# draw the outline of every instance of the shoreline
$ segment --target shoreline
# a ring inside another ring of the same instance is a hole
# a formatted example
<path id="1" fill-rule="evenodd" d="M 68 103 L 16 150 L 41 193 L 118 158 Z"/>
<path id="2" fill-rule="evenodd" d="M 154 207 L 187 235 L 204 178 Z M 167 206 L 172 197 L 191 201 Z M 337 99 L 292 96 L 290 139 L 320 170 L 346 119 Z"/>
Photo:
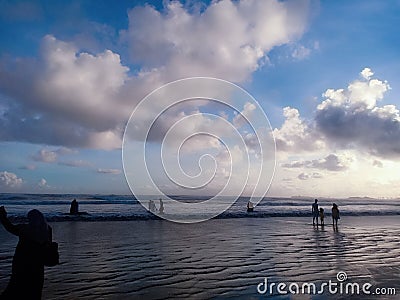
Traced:
<path id="1" fill-rule="evenodd" d="M 92 215 L 89 213 L 85 215 L 69 215 L 65 213 L 65 214 L 58 216 L 45 216 L 47 221 L 50 223 L 67 222 L 108 222 L 106 221 L 117 222 L 142 221 L 159 221 L 164 219 L 156 215 L 148 213 L 147 215 L 117 216 L 106 216 Z M 209 220 L 247 219 L 258 219 L 283 218 L 287 219 L 294 218 L 308 218 L 312 219 L 312 215 L 303 213 L 296 214 L 292 213 L 267 213 L 254 211 L 256 212 L 248 213 L 244 212 L 239 214 L 224 213 Z M 358 213 L 356 214 L 352 213 L 340 212 L 341 217 L 350 218 L 377 218 L 396 217 L 400 215 L 400 212 L 386 213 L 379 214 L 375 213 Z M 9 219 L 13 222 L 27 222 L 27 217 L 9 215 Z M 325 213 L 325 220 L 331 219 L 331 214 Z"/>

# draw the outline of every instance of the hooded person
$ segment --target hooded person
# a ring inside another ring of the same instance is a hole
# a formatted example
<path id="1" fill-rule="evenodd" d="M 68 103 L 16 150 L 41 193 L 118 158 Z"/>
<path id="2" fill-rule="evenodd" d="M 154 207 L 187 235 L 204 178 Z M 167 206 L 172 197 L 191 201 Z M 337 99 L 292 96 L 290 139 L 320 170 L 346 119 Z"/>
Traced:
<path id="1" fill-rule="evenodd" d="M 28 224 L 21 224 L 15 225 L 11 223 L 7 217 L 6 211 L 4 207 L 0 207 L 0 220 L 7 231 L 19 237 L 19 239 L 12 262 L 12 272 L 10 280 L 7 287 L 1 295 L 0 299 L 41 299 L 44 280 L 43 245 L 52 241 L 52 229 L 47 223 L 42 213 L 35 209 L 28 212 L 27 216 L 28 220 Z"/>

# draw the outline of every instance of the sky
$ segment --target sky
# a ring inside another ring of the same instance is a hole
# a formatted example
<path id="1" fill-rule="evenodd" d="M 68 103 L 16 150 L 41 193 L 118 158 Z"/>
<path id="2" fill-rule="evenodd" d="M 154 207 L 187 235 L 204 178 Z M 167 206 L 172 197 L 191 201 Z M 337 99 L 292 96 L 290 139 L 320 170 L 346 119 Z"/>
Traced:
<path id="1" fill-rule="evenodd" d="M 203 99 L 190 99 L 162 110 L 171 100 L 164 96 L 152 97 L 131 120 L 137 133 L 150 132 L 145 141 L 132 135 L 132 144 L 145 146 L 145 171 L 139 151 L 131 153 L 129 165 L 135 192 L 150 195 L 155 191 L 141 175 L 148 173 L 161 192 L 168 194 L 217 194 L 229 181 L 239 189 L 226 189 L 226 194 L 252 194 L 259 178 L 270 196 L 359 197 L 396 198 L 400 196 L 400 42 L 397 36 L 400 23 L 400 1 L 304 1 L 248 0 L 194 1 L 0 1 L 0 191 L 22 193 L 85 193 L 130 194 L 122 158 L 123 136 L 130 116 L 148 94 L 168 83 L 191 77 L 210 77 L 233 83 L 251 96 L 237 99 L 224 88 L 212 95 L 227 97 L 228 106 Z M 189 189 L 176 184 L 185 179 L 210 180 L 210 185 Z M 199 85 L 189 90 L 197 95 L 210 91 L 210 85 L 200 90 Z M 268 173 L 258 173 L 262 162 L 267 162 Z M 149 122 L 154 114 L 160 114 L 154 123 Z M 248 175 L 246 184 L 241 181 L 243 173 Z M 275 158 L 275 170 L 270 162 Z M 177 93 L 168 94 L 174 99 Z"/>

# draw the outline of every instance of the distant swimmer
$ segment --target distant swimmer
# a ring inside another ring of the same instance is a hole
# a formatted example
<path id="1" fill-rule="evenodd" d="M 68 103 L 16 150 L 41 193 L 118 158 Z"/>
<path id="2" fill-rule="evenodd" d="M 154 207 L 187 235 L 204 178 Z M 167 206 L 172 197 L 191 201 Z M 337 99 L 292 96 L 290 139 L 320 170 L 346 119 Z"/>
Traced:
<path id="1" fill-rule="evenodd" d="M 254 206 L 252 202 L 250 201 L 248 201 L 247 206 L 247 212 L 253 212 L 254 210 Z"/>
<path id="2" fill-rule="evenodd" d="M 317 223 L 317 227 L 318 225 L 319 211 L 318 206 L 318 199 L 315 199 L 315 201 L 312 205 L 312 209 L 313 221 L 313 225 L 315 225 L 315 219 Z"/>

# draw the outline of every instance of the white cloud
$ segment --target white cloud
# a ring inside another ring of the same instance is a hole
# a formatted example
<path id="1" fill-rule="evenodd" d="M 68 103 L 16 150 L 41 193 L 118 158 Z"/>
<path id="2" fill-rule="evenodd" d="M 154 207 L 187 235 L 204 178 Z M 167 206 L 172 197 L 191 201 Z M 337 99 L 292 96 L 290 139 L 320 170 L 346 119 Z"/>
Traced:
<path id="1" fill-rule="evenodd" d="M 384 157 L 400 158 L 400 114 L 398 108 L 394 105 L 377 106 L 377 102 L 382 100 L 385 94 L 390 88 L 389 83 L 371 77 L 373 73 L 370 69 L 363 69 L 364 79 L 351 82 L 346 89 L 327 89 L 323 94 L 323 100 L 317 107 L 315 114 L 311 119 L 302 119 L 297 109 L 288 107 L 284 108 L 285 121 L 280 128 L 273 129 L 278 151 L 290 153 L 322 151 L 328 147 L 332 149 L 353 149 L 377 156 Z"/>
<path id="2" fill-rule="evenodd" d="M 396 106 L 392 105 L 377 106 L 377 102 L 383 99 L 384 93 L 390 89 L 389 85 L 386 81 L 370 78 L 367 80 L 357 80 L 348 85 L 348 89 L 333 90 L 329 89 L 323 95 L 325 99 L 317 108 L 314 122 L 317 129 L 332 146 L 343 148 L 355 148 L 373 155 L 384 157 L 400 157 L 400 118 L 399 111 Z"/>
<path id="3" fill-rule="evenodd" d="M 237 113 L 233 119 L 233 124 L 238 128 L 242 127 L 243 126 L 248 122 L 250 122 L 251 125 L 251 117 L 256 108 L 255 104 L 248 102 L 246 102 L 244 106 L 242 111 L 239 113 Z"/>
<path id="4" fill-rule="evenodd" d="M 165 72 L 174 74 L 175 78 L 191 76 L 214 76 L 237 82 L 245 80 L 256 70 L 260 67 L 267 54 L 273 47 L 287 43 L 296 39 L 304 32 L 308 10 L 308 2 L 304 1 L 289 2 L 248 0 L 244 1 L 237 1 L 223 0 L 213 2 L 203 11 L 190 13 L 177 1 L 169 2 L 162 13 L 149 6 L 133 8 L 129 13 L 129 29 L 123 33 L 124 39 L 129 43 L 131 50 L 131 56 L 134 61 L 158 69 L 163 68 Z"/>
<path id="5" fill-rule="evenodd" d="M 74 153 L 77 153 L 73 150 L 68 148 L 62 147 L 55 150 L 51 150 L 43 149 L 39 150 L 36 154 L 32 155 L 32 159 L 36 161 L 48 163 L 52 163 L 56 162 L 59 155 L 66 155 Z"/>
<path id="6" fill-rule="evenodd" d="M 41 149 L 34 155 L 31 157 L 36 161 L 44 162 L 48 163 L 52 163 L 56 161 L 57 157 L 57 156 L 56 152 L 52 151 L 48 151 L 44 149 Z"/>
<path id="7" fill-rule="evenodd" d="M 293 151 L 297 152 L 319 150 L 324 148 L 325 144 L 323 140 L 319 135 L 317 131 L 316 132 L 311 124 L 307 123 L 307 121 L 300 118 L 300 115 L 298 110 L 294 108 L 288 107 L 283 108 L 283 114 L 285 118 L 285 121 L 280 129 L 275 128 L 273 132 L 275 139 L 278 152 L 279 151 Z"/>
<path id="8" fill-rule="evenodd" d="M 356 80 L 348 85 L 347 89 L 340 89 L 336 90 L 332 89 L 328 89 L 323 95 L 325 99 L 318 107 L 319 111 L 331 106 L 336 107 L 344 106 L 353 109 L 371 109 L 375 107 L 377 102 L 383 98 L 385 92 L 389 90 L 390 88 L 389 84 L 385 81 L 369 78 L 373 74 L 372 72 L 365 75 L 368 77 L 361 80 Z"/>
<path id="9" fill-rule="evenodd" d="M 367 80 L 369 80 L 374 74 L 370 68 L 364 68 L 360 73 L 363 78 Z"/>
<path id="10" fill-rule="evenodd" d="M 125 84 L 128 68 L 121 65 L 119 55 L 107 50 L 96 55 L 80 52 L 71 44 L 60 41 L 52 36 L 46 36 L 43 41 L 39 59 L 35 61 L 22 59 L 17 60 L 12 67 L 3 66 L 0 70 L 0 91 L 16 101 L 5 104 L 5 113 L 0 120 L 2 127 L 0 138 L 4 140 L 14 140 L 43 144 L 88 147 L 97 148 L 115 148 L 120 146 L 121 124 L 125 121 L 132 107 L 126 109 L 127 104 L 119 94 Z"/>
<path id="11" fill-rule="evenodd" d="M 136 7 L 129 12 L 129 28 L 121 33 L 133 60 L 141 66 L 135 74 L 122 64 L 119 54 L 108 50 L 92 53 L 83 52 L 72 43 L 64 42 L 51 35 L 44 36 L 38 59 L 19 59 L 0 62 L 0 91 L 10 102 L 3 100 L 4 112 L 0 121 L 0 140 L 19 141 L 42 144 L 108 149 L 119 148 L 124 127 L 131 111 L 142 98 L 154 89 L 171 80 L 191 76 L 213 76 L 239 82 L 249 79 L 252 73 L 261 67 L 269 52 L 273 47 L 294 41 L 300 37 L 305 29 L 308 10 L 308 1 L 289 2 L 248 0 L 238 1 L 222 0 L 211 4 L 201 10 L 188 10 L 176 1 L 168 2 L 161 13 L 150 6 Z"/>
<path id="12" fill-rule="evenodd" d="M 2 186 L 4 188 L 15 188 L 20 186 L 23 182 L 23 180 L 13 173 L 5 171 L 1 172 L 0 173 L 0 186 Z"/>
<path id="13" fill-rule="evenodd" d="M 94 55 L 83 52 L 79 53 L 77 49 L 72 45 L 58 40 L 52 36 L 45 36 L 42 55 L 43 56 L 45 68 L 39 79 L 36 83 L 36 89 L 40 90 L 42 96 L 44 96 L 41 101 L 49 109 L 51 109 L 53 114 L 60 114 L 72 121 L 78 122 L 81 125 L 101 131 L 109 129 L 110 123 L 114 123 L 121 111 L 118 107 L 120 104 L 115 97 L 118 91 L 124 84 L 127 77 L 128 68 L 121 65 L 120 56 L 107 49 L 102 53 Z M 110 108 L 114 108 L 112 114 L 110 114 Z M 114 114 L 118 114 L 116 119 Z"/>
<path id="14" fill-rule="evenodd" d="M 400 113 L 398 107 L 392 104 L 378 105 L 384 98 L 385 94 L 390 88 L 389 84 L 384 80 L 376 79 L 371 69 L 366 68 L 361 73 L 361 79 L 356 79 L 343 88 L 326 90 L 313 115 L 308 118 L 302 118 L 297 110 L 293 108 L 284 108 L 285 121 L 281 128 L 274 129 L 274 133 L 276 137 L 279 161 L 272 191 L 285 195 L 296 194 L 309 195 L 311 190 L 316 194 L 339 197 L 340 196 L 358 195 L 381 196 L 384 190 L 385 195 L 397 196 L 399 191 L 388 183 L 399 180 L 397 174 L 400 162 Z M 284 179 L 295 178 L 302 180 L 292 181 L 289 186 Z M 309 171 L 314 169 L 325 171 L 320 173 Z M 324 180 L 312 180 L 323 176 Z M 341 189 L 331 189 L 340 185 Z M 299 169 L 302 174 L 296 174 Z"/>

